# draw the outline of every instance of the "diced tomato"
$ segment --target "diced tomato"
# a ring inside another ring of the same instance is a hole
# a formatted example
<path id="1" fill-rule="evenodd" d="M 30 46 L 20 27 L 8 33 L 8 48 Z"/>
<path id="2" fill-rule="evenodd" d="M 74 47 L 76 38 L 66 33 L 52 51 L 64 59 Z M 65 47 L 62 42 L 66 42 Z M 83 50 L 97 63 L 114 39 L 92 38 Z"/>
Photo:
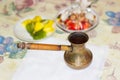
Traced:
<path id="1" fill-rule="evenodd" d="M 88 22 L 83 21 L 81 22 L 83 26 L 83 29 L 88 29 L 90 27 L 90 23 Z"/>
<path id="2" fill-rule="evenodd" d="M 83 22 L 79 22 L 80 28 L 80 30 L 84 30 L 85 21 L 81 21 Z"/>
<path id="3" fill-rule="evenodd" d="M 72 30 L 77 30 L 78 28 L 77 27 L 77 23 L 76 25 L 75 21 L 69 19 L 68 18 L 65 22 L 67 29 Z"/>
<path id="4" fill-rule="evenodd" d="M 90 23 L 86 22 L 84 25 L 84 29 L 88 29 L 90 27 Z"/>
<path id="5" fill-rule="evenodd" d="M 75 21 L 68 19 L 66 20 L 64 21 L 66 22 L 64 22 L 67 28 L 67 29 L 72 30 L 81 30 L 88 29 L 89 28 L 91 24 L 89 22 L 83 21 L 81 23 L 81 21 L 77 23 Z"/>
<path id="6" fill-rule="evenodd" d="M 70 30 L 76 30 L 76 24 L 72 22 L 68 22 L 70 23 L 67 23 L 67 28 Z"/>
<path id="7" fill-rule="evenodd" d="M 64 22 L 64 24 L 66 24 L 72 21 L 70 19 L 66 19 Z"/>

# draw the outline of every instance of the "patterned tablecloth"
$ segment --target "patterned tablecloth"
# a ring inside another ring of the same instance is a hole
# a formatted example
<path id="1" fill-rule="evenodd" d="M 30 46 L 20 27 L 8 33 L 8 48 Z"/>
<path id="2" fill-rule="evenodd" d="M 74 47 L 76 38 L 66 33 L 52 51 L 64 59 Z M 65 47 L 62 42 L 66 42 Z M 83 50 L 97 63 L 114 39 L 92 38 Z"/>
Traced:
<path id="1" fill-rule="evenodd" d="M 98 26 L 93 30 L 89 32 L 88 33 L 88 34 L 90 38 L 88 42 L 88 43 L 100 46 L 100 45 L 104 46 L 105 45 L 109 46 L 109 54 L 106 59 L 104 66 L 104 68 L 101 75 L 101 80 L 120 80 L 120 67 L 119 69 L 120 63 L 120 36 L 120 10 L 119 8 L 120 4 L 120 0 L 98 0 L 98 2 L 97 3 L 92 5 L 92 8 L 98 13 L 100 17 L 100 21 Z M 29 15 L 45 15 L 46 17 L 55 18 L 55 16 L 57 13 L 57 12 L 66 7 L 70 5 L 74 0 L 0 0 L 0 35 L 5 36 L 5 37 L 10 36 L 14 38 L 14 40 L 19 41 L 19 39 L 18 39 L 14 36 L 13 29 L 17 21 Z M 4 59 L 5 60 L 1 63 L 0 64 L 0 80 L 11 80 L 12 76 L 13 76 L 15 71 L 22 61 L 22 59 L 11 59 L 6 56 Z M 65 33 L 61 32 L 56 32 L 54 36 L 61 39 L 63 38 Z"/>

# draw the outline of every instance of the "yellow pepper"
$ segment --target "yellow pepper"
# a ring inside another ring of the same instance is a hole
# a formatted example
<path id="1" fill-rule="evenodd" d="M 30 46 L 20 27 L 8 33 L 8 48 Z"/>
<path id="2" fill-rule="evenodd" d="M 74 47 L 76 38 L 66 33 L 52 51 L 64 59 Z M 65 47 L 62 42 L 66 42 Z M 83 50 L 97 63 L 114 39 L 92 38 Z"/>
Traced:
<path id="1" fill-rule="evenodd" d="M 53 20 L 49 20 L 47 24 L 45 24 L 44 28 L 52 27 L 52 26 L 54 22 Z"/>
<path id="2" fill-rule="evenodd" d="M 43 31 L 47 32 L 47 33 L 55 31 L 54 30 L 53 24 L 55 22 L 53 20 L 49 20 L 49 21 L 44 27 Z"/>
<path id="3" fill-rule="evenodd" d="M 32 33 L 34 33 L 40 30 L 44 27 L 44 24 L 39 22 L 36 22 L 34 28 L 34 32 Z"/>
<path id="4" fill-rule="evenodd" d="M 52 27 L 47 27 L 49 28 L 44 28 L 43 31 L 47 32 L 47 33 L 55 31 L 54 30 L 54 28 Z"/>
<path id="5" fill-rule="evenodd" d="M 36 16 L 33 18 L 33 22 L 38 22 L 42 20 L 41 16 Z"/>
<path id="6" fill-rule="evenodd" d="M 23 20 L 22 25 L 26 27 L 26 25 L 32 22 L 32 20 L 30 19 L 28 19 L 24 21 Z"/>

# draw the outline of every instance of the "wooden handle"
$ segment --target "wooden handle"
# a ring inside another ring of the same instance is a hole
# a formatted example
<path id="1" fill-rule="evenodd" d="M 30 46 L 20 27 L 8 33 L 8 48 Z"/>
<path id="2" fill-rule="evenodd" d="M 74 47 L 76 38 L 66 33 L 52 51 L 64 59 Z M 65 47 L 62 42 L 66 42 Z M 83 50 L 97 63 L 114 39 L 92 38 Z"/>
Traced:
<path id="1" fill-rule="evenodd" d="M 54 50 L 59 51 L 57 50 L 62 50 L 67 51 L 65 50 L 70 50 L 70 46 L 66 45 L 58 45 L 50 44 L 46 44 L 32 43 L 27 43 L 21 42 L 23 43 L 18 43 L 17 46 L 19 48 L 25 49 L 25 48 L 33 50 Z"/>

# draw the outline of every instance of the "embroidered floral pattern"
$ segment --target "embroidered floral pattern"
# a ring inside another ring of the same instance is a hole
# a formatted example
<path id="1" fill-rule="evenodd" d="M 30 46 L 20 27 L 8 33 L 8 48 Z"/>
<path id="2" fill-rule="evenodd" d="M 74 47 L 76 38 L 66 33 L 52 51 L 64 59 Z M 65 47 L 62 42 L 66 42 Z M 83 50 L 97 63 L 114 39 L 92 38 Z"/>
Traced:
<path id="1" fill-rule="evenodd" d="M 95 45 L 102 45 L 109 46 L 110 51 L 109 54 L 108 59 L 106 59 L 106 61 L 104 65 L 105 69 L 103 72 L 104 75 L 100 76 L 103 78 L 100 80 L 120 80 L 120 76 L 119 71 L 119 64 L 114 64 L 117 63 L 119 61 L 120 57 L 120 35 L 120 10 L 119 6 L 120 4 L 120 0 L 98 0 L 98 2 L 92 5 L 91 8 L 93 8 L 97 12 L 100 17 L 100 22 L 98 26 L 93 31 L 89 32 L 88 32 L 90 43 L 95 43 Z M 0 0 L 0 35 L 5 35 L 5 36 L 9 35 L 14 36 L 13 29 L 13 28 L 17 21 L 18 21 L 22 18 L 26 17 L 26 16 L 42 14 L 46 16 L 54 17 L 54 19 L 58 11 L 68 6 L 74 2 L 76 0 Z M 5 66 L 1 64 L 0 67 L 0 77 L 6 79 L 0 79 L 3 80 L 8 80 L 11 78 L 11 74 L 13 74 L 16 69 L 16 67 L 12 68 L 8 68 L 8 66 Z M 4 62 L 3 61 L 3 60 L 6 62 L 2 64 L 6 64 L 10 66 L 13 66 L 12 62 L 14 62 L 15 66 L 16 65 L 19 63 L 15 60 L 11 60 L 7 58 L 2 58 L 4 57 L 0 56 L 0 63 Z M 64 31 L 59 31 L 57 28 L 56 32 L 55 37 L 62 39 L 66 39 L 66 34 L 65 36 Z M 8 71 L 9 73 L 5 72 Z M 4 72 L 5 74 L 2 73 Z M 116 68 L 113 68 L 114 67 Z M 111 70 L 113 71 L 110 71 Z"/>
<path id="2" fill-rule="evenodd" d="M 107 11 L 106 14 L 109 18 L 108 17 L 107 22 L 108 24 L 113 26 L 112 31 L 112 33 L 120 33 L 120 12 Z"/>

